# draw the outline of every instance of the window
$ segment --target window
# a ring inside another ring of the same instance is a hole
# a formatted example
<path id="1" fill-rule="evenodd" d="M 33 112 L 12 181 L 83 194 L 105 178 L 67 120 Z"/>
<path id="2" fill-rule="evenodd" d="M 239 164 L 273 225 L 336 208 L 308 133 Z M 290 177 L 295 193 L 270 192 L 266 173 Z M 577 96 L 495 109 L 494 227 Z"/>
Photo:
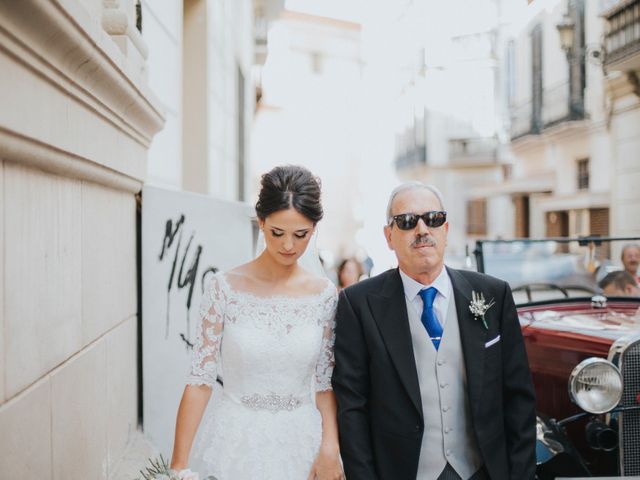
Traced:
<path id="1" fill-rule="evenodd" d="M 501 165 L 503 177 L 503 181 L 508 181 L 512 179 L 513 175 L 513 164 L 506 164 L 506 163 Z"/>
<path id="2" fill-rule="evenodd" d="M 487 235 L 487 204 L 486 199 L 478 199 L 474 200 L 467 201 L 467 235 L 479 235 L 483 236 Z"/>
<path id="3" fill-rule="evenodd" d="M 533 29 L 531 33 L 531 50 L 532 80 L 531 84 L 532 88 L 532 112 L 531 124 L 533 132 L 539 133 L 542 127 L 543 84 L 543 36 L 542 25 L 538 24 Z"/>
<path id="4" fill-rule="evenodd" d="M 506 84 L 505 88 L 507 99 L 507 104 L 510 109 L 514 106 L 514 100 L 516 96 L 516 46 L 514 40 L 509 40 L 506 49 L 506 63 L 505 67 L 506 75 Z"/>
<path id="5" fill-rule="evenodd" d="M 517 195 L 513 197 L 515 216 L 515 234 L 516 238 L 528 238 L 530 233 L 530 224 L 529 219 L 530 215 L 529 200 L 529 195 Z"/>
<path id="6" fill-rule="evenodd" d="M 574 23 L 574 48 L 573 55 L 574 61 L 569 62 L 569 79 L 570 101 L 570 115 L 572 119 L 580 119 L 584 118 L 584 90 L 586 86 L 585 63 L 586 54 L 578 53 L 584 51 L 585 43 L 585 0 L 569 0 L 568 5 L 568 14 Z"/>
<path id="7" fill-rule="evenodd" d="M 577 161 L 577 186 L 578 190 L 589 190 L 589 159 L 582 159 Z"/>

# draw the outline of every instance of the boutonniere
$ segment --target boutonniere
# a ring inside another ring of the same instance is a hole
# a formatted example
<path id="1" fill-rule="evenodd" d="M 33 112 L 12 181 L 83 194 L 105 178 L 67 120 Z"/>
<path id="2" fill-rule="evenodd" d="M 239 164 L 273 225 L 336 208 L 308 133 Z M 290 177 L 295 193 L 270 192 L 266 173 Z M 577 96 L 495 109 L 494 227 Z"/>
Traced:
<path id="1" fill-rule="evenodd" d="M 478 293 L 479 292 L 472 291 L 472 299 L 469 305 L 470 310 L 476 320 L 481 319 L 486 330 L 488 330 L 488 326 L 485 319 L 485 314 L 489 308 L 491 308 L 495 303 L 494 299 L 492 299 L 487 303 L 482 292 Z"/>

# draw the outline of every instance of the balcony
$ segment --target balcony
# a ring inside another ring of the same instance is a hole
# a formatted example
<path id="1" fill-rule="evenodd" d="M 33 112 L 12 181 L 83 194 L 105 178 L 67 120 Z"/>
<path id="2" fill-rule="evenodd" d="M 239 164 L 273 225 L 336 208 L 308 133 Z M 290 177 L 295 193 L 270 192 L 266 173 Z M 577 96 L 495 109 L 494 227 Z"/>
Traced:
<path id="1" fill-rule="evenodd" d="M 623 71 L 640 69 L 640 0 L 619 0 L 602 13 L 607 22 L 605 41 L 605 48 L 606 52 L 605 65 L 606 69 Z"/>
<path id="2" fill-rule="evenodd" d="M 496 138 L 492 137 L 483 137 L 481 138 L 462 138 L 449 140 L 449 161 L 452 166 L 478 166 L 497 163 L 498 154 L 498 142 Z"/>
<path id="3" fill-rule="evenodd" d="M 542 133 L 545 129 L 564 122 L 579 120 L 583 120 L 585 116 L 583 96 L 578 86 L 576 89 L 576 93 L 572 99 L 570 84 L 566 81 L 544 88 L 541 95 L 542 101 L 540 107 L 534 111 L 532 100 L 522 103 L 511 108 L 511 140 L 530 134 L 534 135 Z"/>
<path id="4" fill-rule="evenodd" d="M 426 145 L 416 145 L 411 148 L 401 153 L 396 155 L 395 162 L 396 170 L 401 170 L 406 168 L 410 168 L 416 166 L 426 165 Z"/>
<path id="5" fill-rule="evenodd" d="M 543 129 L 564 121 L 581 120 L 585 118 L 584 105 L 582 94 L 575 99 L 571 98 L 570 86 L 568 82 L 563 82 L 544 89 L 543 96 L 542 121 Z"/>
<path id="6" fill-rule="evenodd" d="M 539 133 L 539 125 L 534 128 L 532 103 L 530 100 L 517 105 L 511 106 L 510 110 L 511 126 L 511 138 L 514 139 L 530 134 L 535 134 Z"/>

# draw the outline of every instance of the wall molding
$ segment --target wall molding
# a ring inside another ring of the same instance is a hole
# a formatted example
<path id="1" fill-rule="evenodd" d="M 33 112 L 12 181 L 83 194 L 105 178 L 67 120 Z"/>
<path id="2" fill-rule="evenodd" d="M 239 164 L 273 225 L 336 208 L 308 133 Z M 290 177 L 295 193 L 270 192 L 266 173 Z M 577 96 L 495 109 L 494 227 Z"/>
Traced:
<path id="1" fill-rule="evenodd" d="M 63 91 L 79 103 L 90 108 L 103 120 L 112 124 L 123 134 L 131 138 L 147 149 L 154 135 L 164 126 L 164 116 L 157 100 L 145 83 L 143 72 L 135 70 L 116 44 L 103 29 L 100 23 L 93 20 L 80 4 L 63 0 L 44 1 L 38 0 L 0 0 L 0 50 L 5 52 L 43 80 Z"/>
<path id="2" fill-rule="evenodd" d="M 93 182 L 110 188 L 135 194 L 142 190 L 142 179 L 136 179 L 87 159 L 59 149 L 53 146 L 0 127 L 0 159 L 9 162 L 14 162 L 50 173 L 70 178 Z"/>

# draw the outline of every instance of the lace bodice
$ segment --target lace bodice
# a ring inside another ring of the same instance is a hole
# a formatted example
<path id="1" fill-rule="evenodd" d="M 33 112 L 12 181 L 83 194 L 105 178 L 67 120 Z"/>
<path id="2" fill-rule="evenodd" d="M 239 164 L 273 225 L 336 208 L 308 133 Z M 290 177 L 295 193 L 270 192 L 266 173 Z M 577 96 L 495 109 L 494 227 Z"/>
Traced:
<path id="1" fill-rule="evenodd" d="M 233 289 L 223 273 L 218 273 L 211 279 L 204 293 L 200 308 L 200 322 L 198 326 L 188 383 L 213 385 L 218 375 L 223 377 L 225 394 L 238 399 L 247 398 L 259 399 L 289 396 L 296 398 L 309 397 L 313 383 L 316 391 L 324 391 L 332 389 L 330 381 L 334 363 L 333 351 L 337 291 L 328 279 L 324 289 L 316 294 L 297 297 L 281 295 L 269 297 L 263 297 Z"/>

